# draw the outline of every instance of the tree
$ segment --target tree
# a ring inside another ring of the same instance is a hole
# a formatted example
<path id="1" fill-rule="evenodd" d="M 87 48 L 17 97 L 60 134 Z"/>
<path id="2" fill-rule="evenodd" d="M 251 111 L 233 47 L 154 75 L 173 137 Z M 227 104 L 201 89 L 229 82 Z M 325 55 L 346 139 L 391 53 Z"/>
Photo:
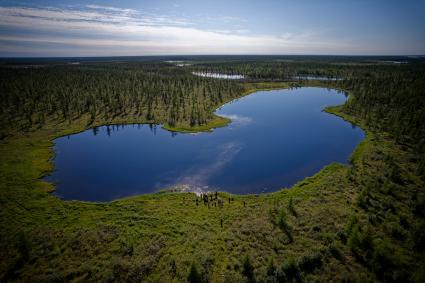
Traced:
<path id="1" fill-rule="evenodd" d="M 201 276 L 195 264 L 193 263 L 192 263 L 188 277 L 188 282 L 191 283 L 200 283 L 201 281 Z"/>
<path id="2" fill-rule="evenodd" d="M 246 256 L 243 263 L 243 268 L 242 273 L 246 278 L 248 283 L 252 283 L 256 282 L 254 274 L 254 268 L 252 264 L 251 263 L 249 256 Z"/>

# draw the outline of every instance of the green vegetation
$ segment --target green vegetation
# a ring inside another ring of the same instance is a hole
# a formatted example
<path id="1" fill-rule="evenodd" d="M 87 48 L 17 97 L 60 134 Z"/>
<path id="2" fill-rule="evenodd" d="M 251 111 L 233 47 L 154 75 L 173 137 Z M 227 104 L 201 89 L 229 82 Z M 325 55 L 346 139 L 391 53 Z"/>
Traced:
<path id="1" fill-rule="evenodd" d="M 228 125 L 231 121 L 229 118 L 221 117 L 213 114 L 211 120 L 206 121 L 205 124 L 197 125 L 191 125 L 188 123 L 183 121 L 173 126 L 166 122 L 163 126 L 164 129 L 171 131 L 187 133 L 206 132 L 212 131 L 213 129 L 223 127 Z M 245 96 L 258 91 L 271 90 L 283 89 L 292 87 L 296 84 L 285 82 L 252 82 L 250 83 L 245 83 L 243 86 L 244 91 L 237 97 L 239 98 Z M 217 105 L 218 108 L 221 105 Z"/>
<path id="2" fill-rule="evenodd" d="M 167 123 L 163 125 L 163 128 L 170 131 L 180 132 L 187 133 L 206 132 L 211 131 L 216 128 L 223 127 L 227 126 L 231 121 L 231 120 L 227 118 L 214 115 L 214 117 L 204 125 L 191 126 L 186 124 L 178 124 L 174 126 L 171 126 L 171 125 Z"/>
<path id="3" fill-rule="evenodd" d="M 187 69 L 159 62 L 131 62 L 117 66 L 113 63 L 82 64 L 78 67 L 55 64 L 26 68 L 4 65 L 0 71 L 1 114 L 0 169 L 0 281 L 113 281 L 182 282 L 293 282 L 332 281 L 359 282 L 375 281 L 396 282 L 423 282 L 425 278 L 425 228 L 424 119 L 424 62 L 413 61 L 405 66 L 377 65 L 355 61 L 299 59 L 290 62 L 256 58 L 230 62 L 202 60 Z M 221 104 L 259 89 L 311 85 L 345 90 L 351 95 L 347 104 L 325 110 L 362 127 L 367 133 L 367 138 L 353 151 L 351 167 L 333 163 L 289 189 L 262 195 L 230 195 L 223 192 L 210 196 L 207 201 L 192 193 L 173 193 L 165 191 L 103 203 L 62 201 L 51 194 L 55 187 L 39 179 L 52 170 L 52 139 L 104 124 L 152 122 L 160 124 L 174 122 L 170 129 L 207 130 L 225 123 L 213 114 L 213 110 Z M 251 82 L 226 81 L 188 76 L 192 69 L 239 73 L 251 76 Z M 284 81 L 291 74 L 337 76 L 347 79 L 340 81 Z M 148 117 L 150 100 L 152 117 Z M 169 118 L 178 112 L 178 118 Z"/>

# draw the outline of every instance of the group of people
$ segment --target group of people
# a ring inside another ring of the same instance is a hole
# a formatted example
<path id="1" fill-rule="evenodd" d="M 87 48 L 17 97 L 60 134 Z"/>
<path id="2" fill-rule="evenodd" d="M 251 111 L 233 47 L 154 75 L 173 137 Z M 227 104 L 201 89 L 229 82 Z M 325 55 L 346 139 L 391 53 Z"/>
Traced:
<path id="1" fill-rule="evenodd" d="M 211 205 L 215 207 L 218 205 L 221 209 L 223 207 L 224 203 L 223 199 L 218 197 L 218 193 L 217 191 L 213 193 L 201 193 L 200 196 L 201 201 L 203 201 L 204 205 L 208 205 L 209 208 Z M 233 200 L 234 202 L 234 198 L 233 197 L 229 197 L 228 199 L 229 205 Z M 199 204 L 199 200 L 197 196 L 196 201 L 196 205 L 198 206 Z M 244 207 L 246 205 L 244 200 Z"/>

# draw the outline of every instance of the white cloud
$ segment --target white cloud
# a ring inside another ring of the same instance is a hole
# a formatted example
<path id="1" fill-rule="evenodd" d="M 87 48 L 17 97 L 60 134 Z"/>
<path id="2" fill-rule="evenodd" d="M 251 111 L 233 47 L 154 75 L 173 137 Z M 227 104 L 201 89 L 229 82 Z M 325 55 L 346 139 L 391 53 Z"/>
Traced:
<path id="1" fill-rule="evenodd" d="M 234 158 L 243 148 L 242 144 L 238 142 L 229 142 L 220 146 L 217 150 L 217 154 L 213 160 L 206 164 L 201 166 L 197 165 L 187 170 L 187 172 L 177 179 L 177 184 L 183 184 L 187 186 L 192 190 L 197 191 L 202 191 L 202 188 L 206 187 L 210 178 L 214 175 L 222 171 Z"/>
<path id="2" fill-rule="evenodd" d="M 272 35 L 250 35 L 245 29 L 210 31 L 195 27 L 195 24 L 183 18 L 178 18 L 127 9 L 95 5 L 88 5 L 84 8 L 69 8 L 65 9 L 47 8 L 0 7 L 0 26 L 9 29 L 18 29 L 32 32 L 33 36 L 7 35 L 0 35 L 0 42 L 11 44 L 21 42 L 41 44 L 57 44 L 80 47 L 78 51 L 86 54 L 63 54 L 64 56 L 95 55 L 100 52 L 104 55 L 117 55 L 116 47 L 120 47 L 119 55 L 177 54 L 256 54 L 311 53 L 315 50 L 321 50 L 326 53 L 333 53 L 349 49 L 349 44 L 321 41 L 317 40 L 312 33 Z M 8 48 L 4 43 L 0 49 L 3 53 Z"/>
<path id="3" fill-rule="evenodd" d="M 133 13 L 137 13 L 137 10 L 131 9 L 125 8 L 127 9 L 112 7 L 108 6 L 96 5 L 87 5 L 84 7 L 90 8 L 88 9 L 103 10 L 112 11 L 116 12 Z"/>

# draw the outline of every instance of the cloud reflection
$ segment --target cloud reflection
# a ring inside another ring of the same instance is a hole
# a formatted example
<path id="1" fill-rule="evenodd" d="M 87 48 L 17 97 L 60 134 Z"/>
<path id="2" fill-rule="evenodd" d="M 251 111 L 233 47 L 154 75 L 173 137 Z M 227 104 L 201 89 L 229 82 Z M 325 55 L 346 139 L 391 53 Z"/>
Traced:
<path id="1" fill-rule="evenodd" d="M 232 120 L 232 122 L 237 124 L 244 125 L 250 124 L 253 120 L 252 118 L 244 116 L 242 116 L 234 114 L 218 114 L 221 116 Z"/>
<path id="2" fill-rule="evenodd" d="M 233 160 L 235 156 L 239 153 L 242 148 L 242 144 L 238 142 L 229 142 L 219 147 L 218 153 L 215 158 L 215 159 L 205 166 L 199 167 L 193 167 L 188 170 L 182 177 L 178 178 L 177 184 L 180 184 L 177 186 L 186 186 L 190 191 L 199 192 L 211 190 L 211 189 L 208 185 L 208 181 L 213 175 L 218 173 L 224 169 L 227 164 Z"/>

